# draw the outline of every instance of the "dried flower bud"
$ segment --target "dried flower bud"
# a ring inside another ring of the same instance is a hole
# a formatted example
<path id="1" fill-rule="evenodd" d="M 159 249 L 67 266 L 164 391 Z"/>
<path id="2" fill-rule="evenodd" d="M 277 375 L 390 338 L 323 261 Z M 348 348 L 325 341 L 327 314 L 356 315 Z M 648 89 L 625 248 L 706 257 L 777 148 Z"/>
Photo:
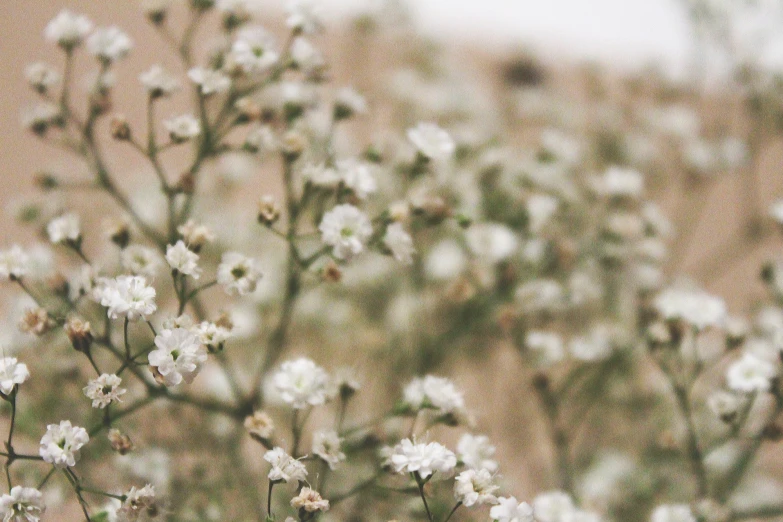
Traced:
<path id="1" fill-rule="evenodd" d="M 40 172 L 35 175 L 35 184 L 43 190 L 51 190 L 56 189 L 59 185 L 57 178 L 53 174 L 45 172 Z"/>
<path id="2" fill-rule="evenodd" d="M 117 429 L 113 428 L 108 431 L 108 439 L 113 450 L 121 455 L 125 455 L 134 449 L 134 446 L 128 435 L 124 434 Z"/>
<path id="3" fill-rule="evenodd" d="M 177 230 L 191 251 L 198 253 L 202 246 L 209 242 L 214 241 L 215 237 L 213 233 L 207 226 L 197 223 L 191 219 L 182 225 L 179 226 Z"/>
<path id="4" fill-rule="evenodd" d="M 338 265 L 331 259 L 323 268 L 321 274 L 324 281 L 336 283 L 342 281 L 342 271 Z"/>
<path id="5" fill-rule="evenodd" d="M 281 210 L 279 206 L 271 195 L 264 195 L 261 199 L 259 206 L 258 217 L 259 223 L 269 226 L 273 225 L 280 217 L 281 213 Z"/>
<path id="6" fill-rule="evenodd" d="M 390 218 L 395 222 L 406 223 L 410 220 L 410 207 L 407 201 L 395 201 L 389 205 L 388 213 Z"/>
<path id="7" fill-rule="evenodd" d="M 424 217 L 428 224 L 435 225 L 440 223 L 452 215 L 452 210 L 441 197 L 435 196 L 426 196 L 420 200 L 410 202 L 414 213 Z"/>
<path id="8" fill-rule="evenodd" d="M 184 194 L 193 194 L 195 187 L 195 179 L 192 173 L 186 172 L 181 175 L 180 178 L 174 188 L 178 192 Z"/>
<path id="9" fill-rule="evenodd" d="M 262 109 L 260 105 L 249 97 L 243 97 L 236 101 L 234 105 L 239 114 L 239 123 L 247 123 L 253 121 L 261 120 L 262 114 Z"/>
<path id="10" fill-rule="evenodd" d="M 301 133 L 292 129 L 284 134 L 281 141 L 281 150 L 288 162 L 292 162 L 299 158 L 304 151 L 307 145 L 306 137 Z"/>
<path id="11" fill-rule="evenodd" d="M 550 384 L 550 380 L 546 373 L 538 371 L 534 374 L 532 378 L 532 383 L 534 388 L 538 390 L 546 390 Z"/>
<path id="12" fill-rule="evenodd" d="M 85 353 L 89 351 L 93 338 L 91 330 L 90 323 L 82 320 L 81 318 L 73 316 L 69 318 L 65 324 L 64 328 L 75 350 Z"/>
<path id="13" fill-rule="evenodd" d="M 110 240 L 121 249 L 125 248 L 129 245 L 131 237 L 129 224 L 124 221 L 115 221 L 106 225 L 106 233 Z"/>
<path id="14" fill-rule="evenodd" d="M 40 336 L 51 330 L 56 324 L 54 320 L 49 316 L 47 311 L 40 307 L 35 308 L 30 308 L 25 311 L 18 325 L 20 331 L 38 336 Z"/>
<path id="15" fill-rule="evenodd" d="M 274 423 L 270 416 L 265 411 L 255 411 L 252 415 L 245 417 L 244 426 L 252 438 L 263 445 L 268 449 L 272 449 L 273 445 L 271 439 L 274 433 Z"/>
<path id="16" fill-rule="evenodd" d="M 69 289 L 69 285 L 68 281 L 63 274 L 57 272 L 49 277 L 47 280 L 47 285 L 51 291 L 55 294 L 60 296 L 67 297 Z"/>
<path id="17" fill-rule="evenodd" d="M 125 116 L 120 114 L 115 114 L 112 118 L 110 124 L 110 131 L 113 138 L 119 141 L 128 141 L 131 137 L 131 130 L 129 125 Z"/>
<path id="18" fill-rule="evenodd" d="M 725 326 L 726 340 L 726 347 L 730 350 L 738 347 L 743 344 L 747 336 L 749 329 L 749 325 L 743 318 L 731 317 L 726 322 Z"/>

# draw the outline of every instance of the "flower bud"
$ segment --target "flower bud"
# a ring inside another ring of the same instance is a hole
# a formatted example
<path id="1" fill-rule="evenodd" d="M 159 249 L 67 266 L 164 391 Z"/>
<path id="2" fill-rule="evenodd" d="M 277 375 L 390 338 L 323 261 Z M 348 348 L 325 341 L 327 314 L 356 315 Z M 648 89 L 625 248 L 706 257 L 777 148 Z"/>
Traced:
<path id="1" fill-rule="evenodd" d="M 110 131 L 113 138 L 119 141 L 128 141 L 131 137 L 131 129 L 124 115 L 116 114 L 112 118 L 110 124 Z"/>
<path id="2" fill-rule="evenodd" d="M 89 352 L 93 338 L 91 330 L 90 323 L 82 320 L 81 318 L 75 316 L 68 319 L 64 327 L 65 331 L 75 350 L 86 353 Z"/>
<path id="3" fill-rule="evenodd" d="M 117 429 L 109 429 L 108 435 L 108 439 L 113 450 L 121 455 L 125 455 L 134 449 L 134 446 L 128 435 L 124 434 Z"/>
<path id="4" fill-rule="evenodd" d="M 34 335 L 40 336 L 51 330 L 56 324 L 54 320 L 50 317 L 45 309 L 40 307 L 30 308 L 26 310 L 18 325 L 20 331 Z"/>
<path id="5" fill-rule="evenodd" d="M 273 225 L 280 217 L 281 213 L 281 210 L 279 206 L 271 195 L 264 195 L 261 199 L 259 206 L 258 217 L 258 222 L 264 225 L 269 226 Z"/>

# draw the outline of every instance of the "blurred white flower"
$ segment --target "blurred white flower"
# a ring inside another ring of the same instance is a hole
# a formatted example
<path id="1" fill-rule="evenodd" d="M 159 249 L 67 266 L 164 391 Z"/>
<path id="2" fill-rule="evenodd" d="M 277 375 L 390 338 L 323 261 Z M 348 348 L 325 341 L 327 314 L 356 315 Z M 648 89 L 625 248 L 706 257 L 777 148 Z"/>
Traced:
<path id="1" fill-rule="evenodd" d="M 448 379 L 431 375 L 414 378 L 403 390 L 403 403 L 415 410 L 426 409 L 435 409 L 440 414 L 458 413 L 465 408 L 464 398 L 462 392 L 458 390 L 452 381 Z"/>
<path id="2" fill-rule="evenodd" d="M 348 204 L 343 204 L 335 207 L 324 215 L 319 227 L 322 239 L 325 244 L 333 247 L 333 255 L 338 259 L 349 260 L 363 251 L 367 241 L 373 233 L 372 225 L 368 217 L 355 206 Z"/>
<path id="3" fill-rule="evenodd" d="M 676 505 L 662 505 L 657 507 L 653 512 L 650 519 L 651 522 L 697 522 L 696 518 L 693 514 L 690 507 L 684 504 L 678 504 Z"/>
<path id="4" fill-rule="evenodd" d="M 498 463 L 493 459 L 496 449 L 490 442 L 488 437 L 484 435 L 474 435 L 467 433 L 462 435 L 457 444 L 457 454 L 460 462 L 464 463 L 468 467 L 475 470 L 486 470 L 492 473 L 498 470 Z"/>
<path id="5" fill-rule="evenodd" d="M 4 522 L 39 522 L 45 510 L 41 491 L 37 490 L 38 489 L 19 486 L 14 486 L 8 494 L 3 494 L 0 498 L 0 516 Z"/>
<path id="6" fill-rule="evenodd" d="M 198 265 L 199 255 L 189 249 L 181 239 L 174 245 L 168 245 L 165 256 L 168 263 L 171 268 L 182 274 L 190 276 L 194 279 L 199 279 L 202 270 Z"/>
<path id="7" fill-rule="evenodd" d="M 421 122 L 415 127 L 408 130 L 407 133 L 408 138 L 422 156 L 432 160 L 446 160 L 452 157 L 456 149 L 456 145 L 449 133 L 433 123 Z"/>
<path id="8" fill-rule="evenodd" d="M 728 387 L 733 390 L 747 393 L 754 392 L 764 392 L 770 389 L 772 379 L 776 377 L 777 373 L 777 369 L 775 365 L 751 353 L 746 352 L 740 359 L 732 364 L 728 369 L 726 374 Z"/>
<path id="9" fill-rule="evenodd" d="M 104 28 L 98 28 L 87 40 L 87 47 L 91 53 L 100 59 L 107 62 L 112 62 L 124 58 L 133 47 L 133 43 L 126 33 L 115 26 Z"/>
<path id="10" fill-rule="evenodd" d="M 527 502 L 518 502 L 515 497 L 497 497 L 498 505 L 494 506 L 490 509 L 490 518 L 497 522 L 535 522 L 533 514 L 533 510 Z"/>
<path id="11" fill-rule="evenodd" d="M 62 47 L 67 48 L 72 48 L 78 46 L 93 29 L 93 24 L 87 17 L 75 14 L 65 8 L 53 19 L 47 24 L 44 33 L 46 39 L 56 43 Z"/>
<path id="12" fill-rule="evenodd" d="M 255 259 L 248 257 L 236 252 L 228 252 L 223 254 L 220 265 L 217 270 L 217 280 L 219 284 L 223 286 L 227 294 L 232 295 L 246 295 L 255 291 L 258 282 L 261 278 L 262 274 Z"/>
<path id="13" fill-rule="evenodd" d="M 71 213 L 67 213 L 52 220 L 46 225 L 47 233 L 51 242 L 54 243 L 75 242 L 79 240 L 81 236 L 79 217 L 75 214 Z"/>
<path id="14" fill-rule="evenodd" d="M 384 244 L 390 251 L 394 258 L 402 264 L 409 265 L 413 263 L 413 256 L 416 252 L 411 236 L 408 233 L 400 223 L 392 223 L 387 228 L 383 240 Z"/>
<path id="15" fill-rule="evenodd" d="M 128 391 L 119 387 L 122 382 L 121 378 L 114 374 L 106 374 L 104 373 L 97 378 L 89 381 L 87 386 L 83 388 L 84 394 L 92 400 L 92 407 L 103 409 L 113 402 L 120 402 L 120 396 Z"/>
<path id="16" fill-rule="evenodd" d="M 283 400 L 295 409 L 299 409 L 324 404 L 328 398 L 329 393 L 329 381 L 327 373 L 312 360 L 305 358 L 299 358 L 294 360 L 284 362 L 276 373 L 272 377 L 272 382 Z"/>
<path id="17" fill-rule="evenodd" d="M 492 504 L 499 502 L 494 494 L 500 487 L 495 485 L 491 473 L 486 469 L 470 469 L 460 473 L 455 479 L 454 494 L 456 499 L 463 504 L 468 507 L 475 505 Z"/>
<path id="18" fill-rule="evenodd" d="M 207 96 L 227 91 L 231 86 L 231 79 L 220 71 L 199 67 L 188 70 L 188 76 L 192 82 L 199 86 L 202 95 Z"/>
<path id="19" fill-rule="evenodd" d="M 23 383 L 31 376 L 27 367 L 24 363 L 19 363 L 15 357 L 5 357 L 0 360 L 0 390 L 4 395 L 8 395 L 13 391 L 14 387 Z"/>
<path id="20" fill-rule="evenodd" d="M 271 468 L 268 474 L 268 479 L 274 482 L 283 481 L 288 482 L 292 481 L 305 482 L 308 474 L 307 470 L 304 464 L 290 456 L 280 446 L 266 452 L 263 459 L 270 463 Z"/>

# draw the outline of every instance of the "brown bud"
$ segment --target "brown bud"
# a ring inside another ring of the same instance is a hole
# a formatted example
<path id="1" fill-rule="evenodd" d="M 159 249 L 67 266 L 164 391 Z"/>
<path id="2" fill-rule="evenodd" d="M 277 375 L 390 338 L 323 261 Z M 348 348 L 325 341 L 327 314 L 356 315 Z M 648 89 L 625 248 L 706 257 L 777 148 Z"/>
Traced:
<path id="1" fill-rule="evenodd" d="M 230 331 L 234 329 L 234 324 L 228 314 L 224 312 L 220 314 L 220 315 L 214 322 L 216 326 L 224 328 Z"/>
<path id="2" fill-rule="evenodd" d="M 268 449 L 272 449 L 273 445 L 271 439 L 274 433 L 274 423 L 270 416 L 265 411 L 256 411 L 251 415 L 246 417 L 244 421 L 244 427 L 252 438 L 263 445 Z"/>
<path id="3" fill-rule="evenodd" d="M 541 390 L 545 390 L 549 387 L 550 381 L 549 377 L 543 372 L 538 371 L 534 374 L 532 378 L 532 383 L 535 389 Z"/>
<path id="4" fill-rule="evenodd" d="M 280 218 L 281 210 L 279 206 L 271 195 L 264 195 L 261 199 L 259 206 L 258 217 L 259 223 L 268 226 L 272 225 Z"/>
<path id="5" fill-rule="evenodd" d="M 334 261 L 330 260 L 322 269 L 322 277 L 324 281 L 337 283 L 341 281 L 342 277 L 342 271 L 338 265 Z"/>
<path id="6" fill-rule="evenodd" d="M 112 118 L 110 124 L 110 131 L 113 138 L 120 141 L 128 141 L 131 137 L 131 129 L 124 115 L 116 114 Z"/>
<path id="7" fill-rule="evenodd" d="M 114 428 L 109 430 L 108 435 L 108 439 L 113 450 L 121 455 L 125 455 L 134 449 L 134 446 L 128 435 L 121 433 L 120 430 Z"/>
<path id="8" fill-rule="evenodd" d="M 186 194 L 192 194 L 195 189 L 195 179 L 192 173 L 187 172 L 182 174 L 180 178 L 175 187 L 175 191 Z"/>
<path id="9" fill-rule="evenodd" d="M 91 330 L 90 323 L 83 321 L 80 317 L 73 316 L 68 319 L 64 327 L 65 330 L 75 350 L 82 352 L 88 352 L 91 346 L 93 340 L 93 336 Z"/>
<path id="10" fill-rule="evenodd" d="M 247 122 L 261 120 L 262 114 L 262 110 L 259 104 L 250 98 L 245 97 L 240 99 L 235 103 L 235 107 L 239 113 L 242 122 Z"/>
<path id="11" fill-rule="evenodd" d="M 131 237 L 129 225 L 124 222 L 115 224 L 111 229 L 108 230 L 109 239 L 121 249 L 126 248 L 130 242 Z"/>
<path id="12" fill-rule="evenodd" d="M 69 285 L 68 281 L 63 274 L 57 272 L 49 277 L 47 280 L 47 284 L 53 293 L 60 296 L 68 296 Z"/>
<path id="13" fill-rule="evenodd" d="M 49 331 L 56 325 L 55 321 L 49 316 L 47 311 L 40 307 L 26 309 L 18 325 L 20 330 L 20 331 L 38 336 L 40 336 Z"/>

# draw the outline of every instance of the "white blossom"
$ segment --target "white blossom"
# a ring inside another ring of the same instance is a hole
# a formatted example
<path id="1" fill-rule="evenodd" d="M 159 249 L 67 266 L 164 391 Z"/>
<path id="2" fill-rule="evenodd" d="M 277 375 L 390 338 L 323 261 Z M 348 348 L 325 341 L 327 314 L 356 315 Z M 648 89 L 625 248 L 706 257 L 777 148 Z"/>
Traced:
<path id="1" fill-rule="evenodd" d="M 201 122 L 191 114 L 184 114 L 164 121 L 163 123 L 172 140 L 177 143 L 181 143 L 198 137 L 201 133 Z"/>
<path id="2" fill-rule="evenodd" d="M 31 376 L 27 367 L 24 363 L 19 363 L 15 357 L 5 357 L 0 360 L 0 390 L 3 394 L 8 395 L 13 391 L 14 387 L 23 383 Z"/>
<path id="3" fill-rule="evenodd" d="M 459 460 L 471 469 L 480 470 L 484 469 L 493 474 L 498 468 L 498 463 L 493 459 L 496 449 L 489 441 L 488 437 L 484 435 L 474 435 L 467 433 L 462 435 L 457 444 L 457 453 Z"/>
<path id="4" fill-rule="evenodd" d="M 139 275 L 151 278 L 155 276 L 158 269 L 162 264 L 158 251 L 154 249 L 140 245 L 131 245 L 122 250 L 120 256 L 120 260 L 123 270 L 127 271 L 135 275 Z"/>
<path id="5" fill-rule="evenodd" d="M 30 261 L 30 257 L 19 245 L 14 245 L 8 249 L 0 251 L 0 279 L 19 279 L 28 273 Z"/>
<path id="6" fill-rule="evenodd" d="M 206 350 L 195 333 L 183 328 L 164 329 L 154 338 L 154 343 L 157 348 L 149 353 L 148 358 L 150 366 L 154 368 L 157 376 L 161 376 L 164 384 L 171 386 L 180 384 L 183 380 L 187 383 L 191 383 L 207 360 Z"/>
<path id="7" fill-rule="evenodd" d="M 360 200 L 364 200 L 370 195 L 376 192 L 378 188 L 377 183 L 374 178 L 369 164 L 353 159 L 342 160 L 337 163 L 337 168 L 342 180 L 343 184 L 355 194 Z"/>
<path id="8" fill-rule="evenodd" d="M 328 464 L 330 469 L 334 470 L 338 464 L 346 459 L 346 455 L 341 450 L 341 446 L 343 439 L 334 431 L 318 431 L 313 435 L 312 449 L 312 453 L 320 458 Z"/>
<path id="9" fill-rule="evenodd" d="M 208 321 L 203 321 L 193 329 L 198 336 L 201 343 L 207 346 L 216 348 L 220 346 L 228 339 L 232 336 L 231 330 Z"/>
<path id="10" fill-rule="evenodd" d="M 323 164 L 306 164 L 302 170 L 302 177 L 314 185 L 319 187 L 332 188 L 336 187 L 341 180 L 341 178 L 336 168 L 327 166 Z"/>
<path id="11" fill-rule="evenodd" d="M 498 500 L 494 493 L 500 487 L 495 485 L 491 473 L 486 469 L 469 469 L 460 473 L 455 479 L 454 494 L 456 499 L 463 504 L 468 507 L 475 505 L 492 504 L 496 504 Z"/>
<path id="12" fill-rule="evenodd" d="M 719 326 L 727 319 L 728 315 L 724 301 L 701 290 L 693 288 L 686 288 L 672 287 L 663 291 L 655 298 L 654 305 L 659 314 L 665 319 L 675 319 L 682 320 L 700 330 L 710 327 Z"/>
<path id="13" fill-rule="evenodd" d="M 3 494 L 0 498 L 0 516 L 4 522 L 39 522 L 45 510 L 42 494 L 38 489 L 19 486 L 15 486 L 11 489 L 9 494 Z"/>
<path id="14" fill-rule="evenodd" d="M 227 91 L 231 86 L 231 79 L 220 71 L 199 67 L 188 70 L 188 76 L 193 82 L 199 86 L 201 94 L 206 96 Z"/>
<path id="15" fill-rule="evenodd" d="M 46 39 L 56 43 L 62 47 L 67 48 L 72 48 L 78 46 L 93 29 L 93 24 L 87 17 L 75 14 L 65 8 L 53 19 L 47 24 L 44 33 Z"/>
<path id="16" fill-rule="evenodd" d="M 403 389 L 403 402 L 415 410 L 430 408 L 437 410 L 442 414 L 457 413 L 465 409 L 463 394 L 456 387 L 453 382 L 448 379 L 431 375 L 420 378 L 415 378 Z"/>
<path id="17" fill-rule="evenodd" d="M 498 497 L 498 505 L 494 506 L 490 509 L 490 518 L 495 521 L 500 522 L 535 522 L 533 515 L 533 509 L 525 502 L 518 502 L 515 497 Z"/>
<path id="18" fill-rule="evenodd" d="M 747 393 L 754 392 L 764 392 L 770 389 L 772 379 L 776 377 L 777 371 L 775 365 L 747 351 L 739 360 L 735 362 L 728 368 L 726 376 L 729 388 L 733 390 Z"/>
<path id="19" fill-rule="evenodd" d="M 300 358 L 284 362 L 279 369 L 272 377 L 272 383 L 278 391 L 283 401 L 289 404 L 295 409 L 302 409 L 308 406 L 317 406 L 325 403 L 329 394 L 329 381 L 327 373 L 312 360 L 305 358 Z"/>
<path id="20" fill-rule="evenodd" d="M 362 114 L 367 111 L 367 100 L 352 87 L 344 87 L 339 89 L 335 95 L 335 108 L 336 112 L 341 112 L 347 115 Z"/>
<path id="21" fill-rule="evenodd" d="M 145 318 L 155 312 L 157 308 L 155 301 L 156 293 L 155 289 L 147 284 L 146 279 L 142 276 L 129 276 L 123 275 L 113 279 L 105 279 L 101 281 L 101 287 L 97 290 L 101 305 L 108 308 L 108 317 L 114 319 L 125 317 L 131 321 Z"/>
<path id="22" fill-rule="evenodd" d="M 415 443 L 406 438 L 396 445 L 390 460 L 395 471 L 402 474 L 411 473 L 417 473 L 424 480 L 435 472 L 447 473 L 456 467 L 456 456 L 452 452 L 437 442 L 421 443 Z"/>
<path id="23" fill-rule="evenodd" d="M 400 223 L 392 223 L 387 228 L 383 240 L 384 244 L 389 250 L 394 258 L 402 264 L 409 265 L 413 263 L 413 256 L 416 252 L 412 238 Z"/>
<path id="24" fill-rule="evenodd" d="M 455 143 L 449 133 L 433 123 L 420 122 L 415 128 L 408 129 L 407 134 L 408 138 L 413 144 L 421 155 L 432 160 L 446 160 L 452 157 L 456 149 Z"/>
<path id="25" fill-rule="evenodd" d="M 45 92 L 51 87 L 57 85 L 60 80 L 60 74 L 49 65 L 42 62 L 36 62 L 29 65 L 25 68 L 25 76 L 30 86 L 35 89 L 41 92 Z"/>
<path id="26" fill-rule="evenodd" d="M 540 363 L 546 366 L 559 362 L 565 357 L 565 351 L 562 338 L 556 333 L 552 332 L 537 330 L 530 330 L 525 337 L 525 346 L 535 354 Z"/>
<path id="27" fill-rule="evenodd" d="M 103 409 L 113 402 L 120 402 L 120 396 L 124 394 L 127 390 L 120 388 L 121 378 L 114 374 L 106 374 L 104 373 L 97 378 L 89 381 L 87 386 L 83 390 L 84 394 L 92 400 L 92 407 Z"/>
<path id="28" fill-rule="evenodd" d="M 526 206 L 529 222 L 528 226 L 531 232 L 538 234 L 555 214 L 559 207 L 559 200 L 552 196 L 544 194 L 534 194 L 527 198 Z"/>
<path id="29" fill-rule="evenodd" d="M 343 204 L 335 207 L 324 215 L 319 227 L 323 243 L 333 247 L 333 255 L 338 259 L 349 260 L 363 251 L 367 241 L 373 233 L 372 225 L 368 217 L 355 206 L 348 204 Z"/>
<path id="30" fill-rule="evenodd" d="M 174 245 L 167 245 L 166 260 L 171 268 L 182 274 L 190 276 L 194 279 L 199 279 L 202 271 L 198 265 L 199 255 L 189 249 L 181 239 Z"/>
<path id="31" fill-rule="evenodd" d="M 653 512 L 650 519 L 651 522 L 697 522 L 696 518 L 693 514 L 690 507 L 685 504 L 673 504 L 671 505 L 662 505 L 657 507 Z"/>
<path id="32" fill-rule="evenodd" d="M 550 491 L 538 495 L 533 502 L 533 508 L 537 522 L 562 522 L 564 518 L 576 509 L 571 498 L 568 494 L 561 491 Z"/>
<path id="33" fill-rule="evenodd" d="M 236 40 L 232 45 L 230 53 L 230 58 L 236 66 L 242 69 L 245 73 L 250 74 L 264 72 L 279 61 L 279 54 L 275 48 L 275 39 L 271 34 L 261 27 L 244 28 L 239 32 Z"/>
<path id="34" fill-rule="evenodd" d="M 596 192 L 607 197 L 612 197 L 637 198 L 641 196 L 644 186 L 644 179 L 641 173 L 632 169 L 613 166 L 607 169 L 601 177 L 596 180 Z"/>
<path id="35" fill-rule="evenodd" d="M 51 242 L 55 243 L 74 242 L 78 241 L 81 236 L 79 218 L 76 214 L 68 213 L 51 220 L 47 225 L 47 233 Z"/>
<path id="36" fill-rule="evenodd" d="M 291 506 L 298 510 L 303 510 L 307 512 L 328 511 L 330 506 L 329 501 L 322 498 L 318 492 L 306 486 L 301 489 L 301 492 L 289 502 Z"/>
<path id="37" fill-rule="evenodd" d="M 255 259 L 250 258 L 236 252 L 228 252 L 223 254 L 220 265 L 217 270 L 217 280 L 224 288 L 229 295 L 246 295 L 255 291 L 258 282 L 261 278 L 262 274 Z"/>
<path id="38" fill-rule="evenodd" d="M 141 488 L 132 487 L 126 495 L 121 507 L 117 510 L 118 522 L 151 522 L 155 520 L 159 520 L 163 515 L 163 511 L 156 496 L 154 486 L 148 484 Z"/>
<path id="39" fill-rule="evenodd" d="M 469 248 L 475 255 L 489 263 L 496 263 L 509 258 L 517 249 L 519 245 L 519 241 L 513 231 L 506 226 L 498 223 L 478 223 L 470 227 L 467 231 L 465 237 Z"/>
<path id="40" fill-rule="evenodd" d="M 91 53 L 100 59 L 109 62 L 116 61 L 125 57 L 134 46 L 128 35 L 115 26 L 110 27 L 97 29 L 87 40 L 87 47 Z"/>
<path id="41" fill-rule="evenodd" d="M 268 474 L 268 479 L 273 482 L 282 481 L 288 482 L 293 481 L 305 482 L 308 473 L 304 464 L 290 456 L 281 447 L 277 447 L 264 453 L 264 460 L 270 463 L 271 468 Z"/>
<path id="42" fill-rule="evenodd" d="M 168 96 L 177 91 L 180 87 L 180 83 L 178 79 L 159 65 L 154 65 L 139 76 L 139 80 L 151 97 L 157 97 Z"/>
<path id="43" fill-rule="evenodd" d="M 319 10 L 315 6 L 312 0 L 288 0 L 286 4 L 286 14 L 287 12 L 286 24 L 291 30 L 306 33 L 313 33 L 319 31 L 322 26 Z"/>
<path id="44" fill-rule="evenodd" d="M 80 456 L 79 450 L 90 440 L 86 430 L 80 427 L 73 426 L 69 420 L 64 420 L 57 424 L 51 424 L 47 426 L 47 430 L 40 442 L 39 453 L 43 460 L 53 465 L 58 468 L 70 467 L 75 465 Z"/>

